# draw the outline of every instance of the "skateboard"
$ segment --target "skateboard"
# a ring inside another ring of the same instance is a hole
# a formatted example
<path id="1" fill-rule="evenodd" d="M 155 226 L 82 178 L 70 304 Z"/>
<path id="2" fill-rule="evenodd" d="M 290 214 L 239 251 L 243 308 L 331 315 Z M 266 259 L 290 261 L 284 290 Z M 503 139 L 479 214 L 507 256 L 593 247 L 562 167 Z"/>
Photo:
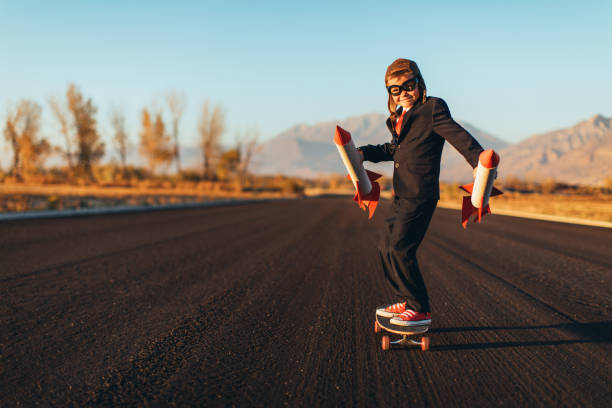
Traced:
<path id="1" fill-rule="evenodd" d="M 423 336 L 420 341 L 408 337 L 414 335 L 422 334 L 427 332 L 430 326 L 421 326 L 407 327 L 390 324 L 391 318 L 383 317 L 376 314 L 376 318 L 374 328 L 375 333 L 378 333 L 384 330 L 390 333 L 403 335 L 401 339 L 394 341 L 390 341 L 390 337 L 387 335 L 383 335 L 381 344 L 383 350 L 389 350 L 392 345 L 403 346 L 420 346 L 423 351 L 428 350 L 430 345 L 429 337 Z"/>

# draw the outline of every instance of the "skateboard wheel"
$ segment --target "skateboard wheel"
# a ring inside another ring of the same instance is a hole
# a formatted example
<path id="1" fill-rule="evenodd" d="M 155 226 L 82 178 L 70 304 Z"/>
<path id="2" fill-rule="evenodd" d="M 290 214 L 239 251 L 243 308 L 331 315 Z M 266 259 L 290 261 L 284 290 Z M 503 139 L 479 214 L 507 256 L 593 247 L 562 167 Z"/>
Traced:
<path id="1" fill-rule="evenodd" d="M 430 341 L 429 337 L 423 337 L 421 343 L 421 347 L 422 351 L 426 351 L 429 350 L 430 345 Z"/>
<path id="2" fill-rule="evenodd" d="M 374 332 L 377 333 L 381 332 L 382 330 L 381 326 L 379 325 L 378 321 L 375 321 L 374 328 Z"/>
<path id="3" fill-rule="evenodd" d="M 381 343 L 383 351 L 384 350 L 389 350 L 390 346 L 390 340 L 389 336 L 383 336 L 382 339 Z"/>

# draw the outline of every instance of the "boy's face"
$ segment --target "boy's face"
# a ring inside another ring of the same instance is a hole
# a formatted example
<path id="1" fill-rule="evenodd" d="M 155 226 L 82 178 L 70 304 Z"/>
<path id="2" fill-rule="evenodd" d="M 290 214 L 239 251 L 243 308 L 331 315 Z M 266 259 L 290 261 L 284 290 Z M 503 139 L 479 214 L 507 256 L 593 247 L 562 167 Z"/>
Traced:
<path id="1" fill-rule="evenodd" d="M 387 88 L 392 87 L 390 93 L 395 103 L 406 109 L 411 108 L 419 97 L 420 95 L 419 89 L 416 83 L 416 79 L 408 75 L 400 75 L 402 76 L 390 77 L 387 83 Z M 412 91 L 408 91 L 403 88 L 412 88 Z M 395 94 L 398 90 L 399 92 Z"/>

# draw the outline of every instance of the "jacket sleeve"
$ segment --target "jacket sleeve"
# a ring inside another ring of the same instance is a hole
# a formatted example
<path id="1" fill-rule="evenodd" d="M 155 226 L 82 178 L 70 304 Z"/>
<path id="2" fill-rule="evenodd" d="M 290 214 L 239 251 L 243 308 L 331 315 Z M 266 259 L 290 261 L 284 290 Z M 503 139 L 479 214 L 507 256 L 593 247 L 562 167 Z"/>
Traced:
<path id="1" fill-rule="evenodd" d="M 368 161 L 376 163 L 383 161 L 393 161 L 393 156 L 395 152 L 396 146 L 392 143 L 383 143 L 385 144 L 373 145 L 368 145 L 359 147 L 358 150 L 362 151 L 364 155 L 364 161 Z"/>
<path id="2" fill-rule="evenodd" d="M 473 168 L 477 166 L 479 156 L 483 149 L 473 136 L 457 123 L 452 118 L 448 107 L 444 100 L 437 98 L 433 110 L 433 131 L 447 141 L 460 152 Z"/>

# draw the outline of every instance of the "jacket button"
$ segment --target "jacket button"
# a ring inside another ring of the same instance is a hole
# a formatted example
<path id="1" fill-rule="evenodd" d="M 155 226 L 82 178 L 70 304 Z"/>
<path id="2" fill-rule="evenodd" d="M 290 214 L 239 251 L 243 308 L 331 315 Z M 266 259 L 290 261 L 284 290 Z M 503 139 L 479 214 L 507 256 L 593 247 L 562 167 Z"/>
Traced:
<path id="1" fill-rule="evenodd" d="M 395 163 L 395 168 L 399 168 L 399 163 Z"/>

